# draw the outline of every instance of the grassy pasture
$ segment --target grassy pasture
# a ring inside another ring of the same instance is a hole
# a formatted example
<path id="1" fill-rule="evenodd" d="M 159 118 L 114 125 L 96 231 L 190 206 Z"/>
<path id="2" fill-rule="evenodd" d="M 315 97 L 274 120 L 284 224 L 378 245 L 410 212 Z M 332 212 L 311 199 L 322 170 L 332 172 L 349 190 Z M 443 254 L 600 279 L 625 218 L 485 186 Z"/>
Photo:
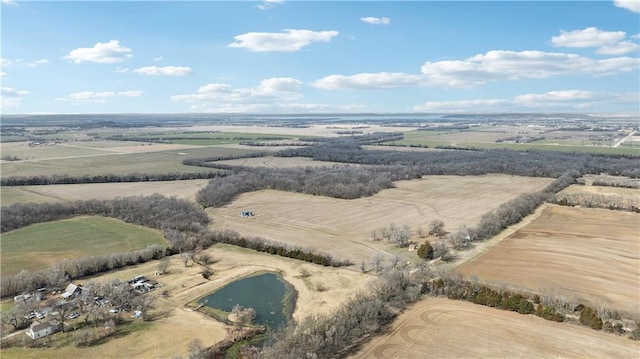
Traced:
<path id="1" fill-rule="evenodd" d="M 114 218 L 93 217 L 79 217 L 63 220 L 36 224 L 23 228 L 7 232 L 2 235 L 0 271 L 4 273 L 16 273 L 23 269 L 32 271 L 46 268 L 65 258 L 75 258 L 84 256 L 101 255 L 117 252 L 122 252 L 145 248 L 148 245 L 155 243 L 165 245 L 166 241 L 159 231 L 123 222 Z"/>
<path id="2" fill-rule="evenodd" d="M 321 314 L 331 312 L 341 305 L 355 291 L 366 289 L 368 281 L 374 276 L 342 268 L 323 267 L 300 261 L 222 244 L 218 244 L 206 250 L 217 262 L 211 266 L 215 273 L 208 281 L 200 275 L 204 268 L 196 264 L 184 266 L 178 255 L 170 256 L 170 266 L 167 275 L 155 277 L 162 285 L 161 291 L 168 291 L 170 296 L 164 297 L 153 292 L 157 297 L 151 314 L 155 316 L 153 320 L 144 324 L 145 328 L 131 328 L 127 335 L 117 335 L 96 346 L 77 348 L 71 344 L 54 349 L 48 348 L 41 349 L 9 348 L 2 351 L 2 359 L 20 358 L 55 359 L 65 357 L 88 358 L 170 358 L 180 355 L 186 357 L 190 340 L 197 338 L 206 346 L 210 346 L 223 339 L 230 328 L 206 315 L 190 308 L 185 305 L 234 281 L 260 271 L 272 271 L 280 273 L 297 290 L 297 302 L 293 317 L 298 320 L 315 313 Z M 128 280 L 138 275 L 152 277 L 157 269 L 157 260 L 84 279 L 85 284 L 88 280 L 105 281 L 112 279 Z M 325 284 L 326 290 L 321 292 L 308 288 L 306 281 Z M 304 279 L 300 274 L 304 268 L 311 275 Z M 144 323 L 133 321 L 139 325 Z"/>
<path id="3" fill-rule="evenodd" d="M 199 167 L 182 165 L 182 161 L 187 158 L 214 156 L 228 156 L 261 151 L 261 149 L 252 149 L 217 147 L 196 148 L 180 149 L 138 153 L 116 153 L 91 156 L 80 156 L 69 158 L 52 159 L 37 161 L 1 162 L 0 167 L 1 177 L 51 175 L 55 174 L 62 175 L 77 176 L 103 174 L 153 173 L 192 172 L 209 172 L 215 170 Z"/>
<path id="4" fill-rule="evenodd" d="M 509 285 L 544 294 L 552 294 L 582 301 L 597 307 L 601 306 L 631 313 L 640 313 L 640 235 L 640 214 L 627 212 L 596 209 L 564 207 L 555 205 L 547 205 L 539 216 L 498 243 L 485 253 L 458 267 L 466 275 L 476 275 L 484 282 Z"/>
<path id="5" fill-rule="evenodd" d="M 0 201 L 2 206 L 7 206 L 15 203 L 34 202 L 65 202 L 77 200 L 96 199 L 111 199 L 138 195 L 143 196 L 148 196 L 158 193 L 168 197 L 173 197 L 195 201 L 196 193 L 209 182 L 205 179 L 197 179 L 195 180 L 116 183 L 79 184 L 61 185 L 51 185 L 8 187 L 0 187 Z"/>
<path id="6" fill-rule="evenodd" d="M 392 244 L 371 241 L 371 230 L 384 228 L 393 223 L 399 226 L 408 225 L 415 231 L 418 227 L 427 228 L 432 220 L 440 219 L 444 221 L 446 230 L 452 231 L 465 224 L 471 225 L 476 223 L 481 215 L 497 207 L 504 202 L 521 194 L 542 189 L 553 179 L 546 178 L 534 178 L 500 175 L 480 176 L 427 176 L 422 179 L 396 182 L 396 188 L 384 190 L 370 197 L 348 200 L 271 190 L 266 190 L 242 194 L 233 202 L 221 208 L 210 208 L 206 210 L 214 221 L 216 229 L 231 229 L 248 236 L 258 236 L 299 246 L 314 248 L 319 251 L 332 254 L 341 259 L 349 259 L 358 264 L 363 261 L 368 264 L 373 255 L 380 253 L 386 255 L 399 254 L 407 260 L 418 261 L 417 255 L 404 249 L 397 249 Z M 253 211 L 256 216 L 244 219 L 239 213 L 246 210 Z"/>
<path id="7" fill-rule="evenodd" d="M 541 358 L 636 358 L 640 350 L 640 343 L 621 337 L 570 324 L 553 322 L 531 315 L 524 315 L 465 302 L 439 298 L 427 298 L 410 307 L 396 319 L 387 333 L 365 344 L 361 350 L 349 358 L 376 359 L 427 358 Z"/>
<path id="8" fill-rule="evenodd" d="M 412 145 L 428 145 L 429 147 L 442 146 L 449 146 L 453 145 L 461 147 L 473 147 L 485 149 L 504 149 L 525 151 L 528 150 L 536 150 L 570 152 L 585 152 L 597 154 L 620 154 L 640 156 L 640 148 L 636 147 L 620 146 L 615 148 L 603 145 L 599 146 L 589 145 L 585 140 L 584 147 L 580 141 L 577 142 L 569 140 L 537 141 L 529 143 L 494 143 L 495 139 L 517 136 L 517 133 L 488 133 L 484 131 L 472 132 L 474 131 L 449 131 L 446 133 L 440 133 L 437 131 L 412 131 L 404 133 L 405 139 L 401 141 L 395 141 L 387 142 L 387 144 L 394 144 L 403 146 Z"/>

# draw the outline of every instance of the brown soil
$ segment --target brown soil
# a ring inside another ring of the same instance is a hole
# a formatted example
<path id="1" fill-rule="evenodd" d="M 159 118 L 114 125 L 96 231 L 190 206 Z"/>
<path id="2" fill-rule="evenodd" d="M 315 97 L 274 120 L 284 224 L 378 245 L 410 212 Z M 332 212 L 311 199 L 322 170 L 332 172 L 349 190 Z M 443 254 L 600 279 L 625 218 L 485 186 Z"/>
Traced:
<path id="1" fill-rule="evenodd" d="M 456 301 L 440 298 L 428 298 L 413 305 L 396 319 L 389 332 L 368 342 L 353 358 L 381 359 L 440 358 L 629 358 L 637 358 L 640 353 L 640 344 L 623 337 L 596 331 L 568 323 L 556 323 L 531 315 L 523 315 L 513 312 L 499 310 L 462 301 Z"/>
<path id="2" fill-rule="evenodd" d="M 571 300 L 579 299 L 595 306 L 601 306 L 634 313 L 640 313 L 640 214 L 609 210 L 576 208 L 548 205 L 540 216 L 499 243 L 484 254 L 460 266 L 460 270 L 467 276 L 477 276 L 483 281 L 500 285 L 504 284 L 543 294 L 551 294 Z"/>

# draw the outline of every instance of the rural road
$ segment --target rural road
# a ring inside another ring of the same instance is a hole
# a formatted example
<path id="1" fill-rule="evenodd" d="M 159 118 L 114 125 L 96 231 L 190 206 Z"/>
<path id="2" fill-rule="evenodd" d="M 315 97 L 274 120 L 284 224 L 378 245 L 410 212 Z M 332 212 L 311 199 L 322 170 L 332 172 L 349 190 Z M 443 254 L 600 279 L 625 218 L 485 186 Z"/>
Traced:
<path id="1" fill-rule="evenodd" d="M 618 141 L 617 142 L 617 143 L 613 145 L 614 148 L 619 146 L 620 145 L 629 138 L 635 135 L 637 131 L 638 130 L 633 130 L 629 135 L 625 137 Z"/>

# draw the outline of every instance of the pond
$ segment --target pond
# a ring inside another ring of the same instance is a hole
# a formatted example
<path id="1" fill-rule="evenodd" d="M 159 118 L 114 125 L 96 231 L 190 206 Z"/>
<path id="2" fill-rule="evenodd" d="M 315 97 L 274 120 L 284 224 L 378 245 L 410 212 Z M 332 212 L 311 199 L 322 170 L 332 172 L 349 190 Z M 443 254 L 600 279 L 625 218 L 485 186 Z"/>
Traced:
<path id="1" fill-rule="evenodd" d="M 295 289 L 278 274 L 269 272 L 241 279 L 231 283 L 212 293 L 200 299 L 199 303 L 203 305 L 227 312 L 231 312 L 236 303 L 245 308 L 253 308 L 256 312 L 255 322 L 262 325 L 266 325 L 274 329 L 285 326 L 293 313 L 296 298 Z"/>

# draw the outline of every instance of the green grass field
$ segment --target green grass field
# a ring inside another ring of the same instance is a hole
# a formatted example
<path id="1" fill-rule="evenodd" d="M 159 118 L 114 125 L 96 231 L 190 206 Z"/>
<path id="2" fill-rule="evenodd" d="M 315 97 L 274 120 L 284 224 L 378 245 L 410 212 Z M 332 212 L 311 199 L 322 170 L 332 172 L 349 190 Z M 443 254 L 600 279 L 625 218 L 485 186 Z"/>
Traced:
<path id="1" fill-rule="evenodd" d="M 31 192 L 22 187 L 16 187 L 0 186 L 0 206 L 6 206 L 17 203 L 34 202 L 38 203 L 49 202 L 59 202 L 63 199 L 58 199 L 42 195 L 37 193 Z"/>
<path id="2" fill-rule="evenodd" d="M 163 245 L 167 243 L 160 231 L 144 227 L 126 223 L 116 219 L 91 216 L 93 217 L 79 217 L 58 221 L 36 224 L 2 234 L 0 260 L 0 271 L 4 274 L 16 273 L 23 269 L 32 271 L 47 268 L 65 258 L 76 258 L 85 256 L 102 255 L 118 252 L 124 252 L 142 248 L 155 243 Z"/>
<path id="3" fill-rule="evenodd" d="M 525 151 L 532 150 L 570 152 L 584 152 L 596 154 L 619 154 L 640 156 L 640 148 L 636 147 L 625 147 L 621 146 L 616 148 L 601 146 L 588 146 L 564 144 L 546 144 L 539 141 L 528 143 L 507 143 L 481 142 L 465 140 L 460 132 L 461 136 L 461 140 L 442 140 L 437 138 L 440 133 L 433 133 L 437 131 L 411 131 L 404 134 L 406 139 L 399 141 L 393 141 L 384 143 L 402 146 L 415 145 L 427 145 L 430 147 L 454 145 L 460 147 L 471 147 L 485 149 L 504 149 Z M 470 132 L 466 137 L 473 136 Z"/>
<path id="4" fill-rule="evenodd" d="M 204 148 L 195 148 L 180 150 L 172 150 L 153 152 L 125 154 L 113 154 L 84 157 L 56 159 L 37 161 L 15 162 L 3 162 L 0 166 L 1 177 L 22 176 L 33 176 L 62 175 L 77 176 L 103 174 L 154 173 L 193 172 L 210 172 L 214 170 L 207 168 L 183 165 L 182 160 L 189 158 L 238 155 L 253 152 L 260 152 L 260 148 L 253 150 L 235 148 L 215 147 L 208 147 Z"/>

